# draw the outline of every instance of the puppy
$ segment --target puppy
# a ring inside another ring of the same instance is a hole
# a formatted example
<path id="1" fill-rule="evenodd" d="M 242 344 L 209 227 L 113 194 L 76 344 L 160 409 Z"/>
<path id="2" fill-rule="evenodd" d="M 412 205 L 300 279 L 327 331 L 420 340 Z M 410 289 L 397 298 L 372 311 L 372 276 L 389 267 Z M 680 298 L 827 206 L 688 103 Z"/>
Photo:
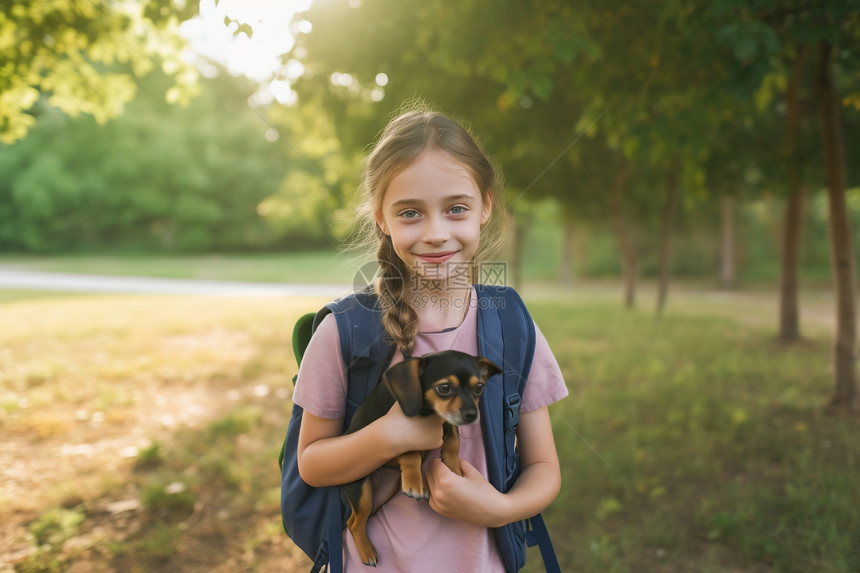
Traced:
<path id="1" fill-rule="evenodd" d="M 397 400 L 406 416 L 419 416 L 437 415 L 443 419 L 443 444 L 441 450 L 441 459 L 451 471 L 462 476 L 459 460 L 459 433 L 455 426 L 471 424 L 478 419 L 478 401 L 488 379 L 502 370 L 487 358 L 473 356 L 457 351 L 449 350 L 412 358 L 391 367 L 383 374 L 383 384 L 378 384 L 356 411 L 346 433 L 353 433 L 386 414 Z M 341 487 L 353 511 L 347 522 L 363 563 L 375 567 L 378 562 L 378 556 L 366 533 L 366 523 L 372 512 L 373 492 L 370 477 L 364 477 Z M 425 487 L 421 466 L 426 452 L 407 452 L 384 465 L 401 468 L 401 490 L 414 499 L 429 499 L 429 492 Z"/>

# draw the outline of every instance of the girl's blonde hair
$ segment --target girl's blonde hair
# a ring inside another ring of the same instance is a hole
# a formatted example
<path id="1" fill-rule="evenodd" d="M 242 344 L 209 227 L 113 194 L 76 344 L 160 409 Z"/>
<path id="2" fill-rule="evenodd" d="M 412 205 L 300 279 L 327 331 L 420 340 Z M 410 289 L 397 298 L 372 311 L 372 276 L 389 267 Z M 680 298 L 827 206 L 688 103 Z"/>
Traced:
<path id="1" fill-rule="evenodd" d="M 416 311 L 407 301 L 405 296 L 409 274 L 403 262 L 396 254 L 390 236 L 384 235 L 373 215 L 381 210 L 383 197 L 392 179 L 416 161 L 424 151 L 430 149 L 443 152 L 464 166 L 472 176 L 484 202 L 492 200 L 491 218 L 481 229 L 478 249 L 470 265 L 470 282 L 476 282 L 480 263 L 488 262 L 501 251 L 508 222 L 508 217 L 503 200 L 501 175 L 480 145 L 465 128 L 447 116 L 424 108 L 402 113 L 389 122 L 364 164 L 362 187 L 362 200 L 358 210 L 361 226 L 359 243 L 368 247 L 374 246 L 380 271 L 374 286 L 383 311 L 382 324 L 406 359 L 411 356 L 419 324 Z"/>

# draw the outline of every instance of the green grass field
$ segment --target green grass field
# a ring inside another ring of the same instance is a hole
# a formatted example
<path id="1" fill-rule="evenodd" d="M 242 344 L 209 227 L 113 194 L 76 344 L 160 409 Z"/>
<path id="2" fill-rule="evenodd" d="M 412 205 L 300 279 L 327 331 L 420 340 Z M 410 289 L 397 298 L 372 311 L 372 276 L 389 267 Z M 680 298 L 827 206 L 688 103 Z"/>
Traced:
<path id="1" fill-rule="evenodd" d="M 5 435 L 0 453 L 0 539 L 9 549 L 0 559 L 0 566 L 20 571 L 302 571 L 307 563 L 280 531 L 277 455 L 287 422 L 294 364 L 288 336 L 297 315 L 320 306 L 322 299 L 150 297 L 43 294 L 0 290 L 0 431 Z M 678 289 L 664 318 L 656 321 L 650 309 L 624 311 L 616 288 L 594 285 L 567 291 L 536 287 L 524 289 L 526 300 L 561 364 L 572 395 L 551 409 L 564 480 L 562 493 L 545 514 L 565 572 L 860 572 L 860 422 L 855 416 L 830 417 L 822 410 L 831 389 L 828 328 L 821 321 L 804 323 L 807 340 L 791 347 L 774 342 L 773 300 L 764 293 L 713 293 Z M 809 297 L 807 307 L 823 313 L 828 303 Z M 527 571 L 541 570 L 535 549 Z"/>
<path id="2" fill-rule="evenodd" d="M 860 572 L 860 442 L 855 439 L 860 425 L 856 417 L 829 417 L 821 409 L 831 389 L 828 336 L 820 332 L 801 344 L 783 347 L 773 339 L 774 327 L 750 326 L 751 308 L 741 305 L 733 316 L 731 303 L 690 305 L 657 321 L 647 312 L 623 312 L 615 303 L 574 299 L 532 304 L 533 313 L 552 344 L 571 389 L 571 396 L 552 411 L 564 476 L 563 493 L 547 514 L 569 571 L 775 571 Z"/>

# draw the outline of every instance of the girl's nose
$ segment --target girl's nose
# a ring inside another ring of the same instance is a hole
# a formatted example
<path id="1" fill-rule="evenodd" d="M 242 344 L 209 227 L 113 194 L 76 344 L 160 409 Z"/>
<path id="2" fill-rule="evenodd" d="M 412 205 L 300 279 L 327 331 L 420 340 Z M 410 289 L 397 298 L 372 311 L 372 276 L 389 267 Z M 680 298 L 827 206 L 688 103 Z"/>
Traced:
<path id="1" fill-rule="evenodd" d="M 446 241 L 450 238 L 450 232 L 444 218 L 440 217 L 430 217 L 427 222 L 424 234 L 424 241 L 430 243 L 440 243 Z"/>

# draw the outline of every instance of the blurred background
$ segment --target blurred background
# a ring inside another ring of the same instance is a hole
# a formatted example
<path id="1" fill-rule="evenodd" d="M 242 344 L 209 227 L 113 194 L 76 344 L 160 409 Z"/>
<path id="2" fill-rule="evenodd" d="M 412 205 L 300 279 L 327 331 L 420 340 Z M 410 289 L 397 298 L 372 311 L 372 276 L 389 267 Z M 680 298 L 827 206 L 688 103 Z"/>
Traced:
<path id="1" fill-rule="evenodd" d="M 860 449 L 857 444 L 855 271 L 860 207 L 860 1 L 674 0 L 670 2 L 427 0 L 200 1 L 6 0 L 0 18 L 0 277 L 22 271 L 311 285 L 300 295 L 267 297 L 133 296 L 71 292 L 54 273 L 51 291 L 7 285 L 0 294 L 0 571 L 304 571 L 307 563 L 280 530 L 276 460 L 289 412 L 294 365 L 289 338 L 294 319 L 329 300 L 317 285 L 351 286 L 365 258 L 340 254 L 354 227 L 361 164 L 381 130 L 397 111 L 422 103 L 455 117 L 470 129 L 505 174 L 505 200 L 515 222 L 504 254 L 508 281 L 521 291 L 562 365 L 572 396 L 552 410 L 566 486 L 546 515 L 565 571 L 860 571 Z"/>

